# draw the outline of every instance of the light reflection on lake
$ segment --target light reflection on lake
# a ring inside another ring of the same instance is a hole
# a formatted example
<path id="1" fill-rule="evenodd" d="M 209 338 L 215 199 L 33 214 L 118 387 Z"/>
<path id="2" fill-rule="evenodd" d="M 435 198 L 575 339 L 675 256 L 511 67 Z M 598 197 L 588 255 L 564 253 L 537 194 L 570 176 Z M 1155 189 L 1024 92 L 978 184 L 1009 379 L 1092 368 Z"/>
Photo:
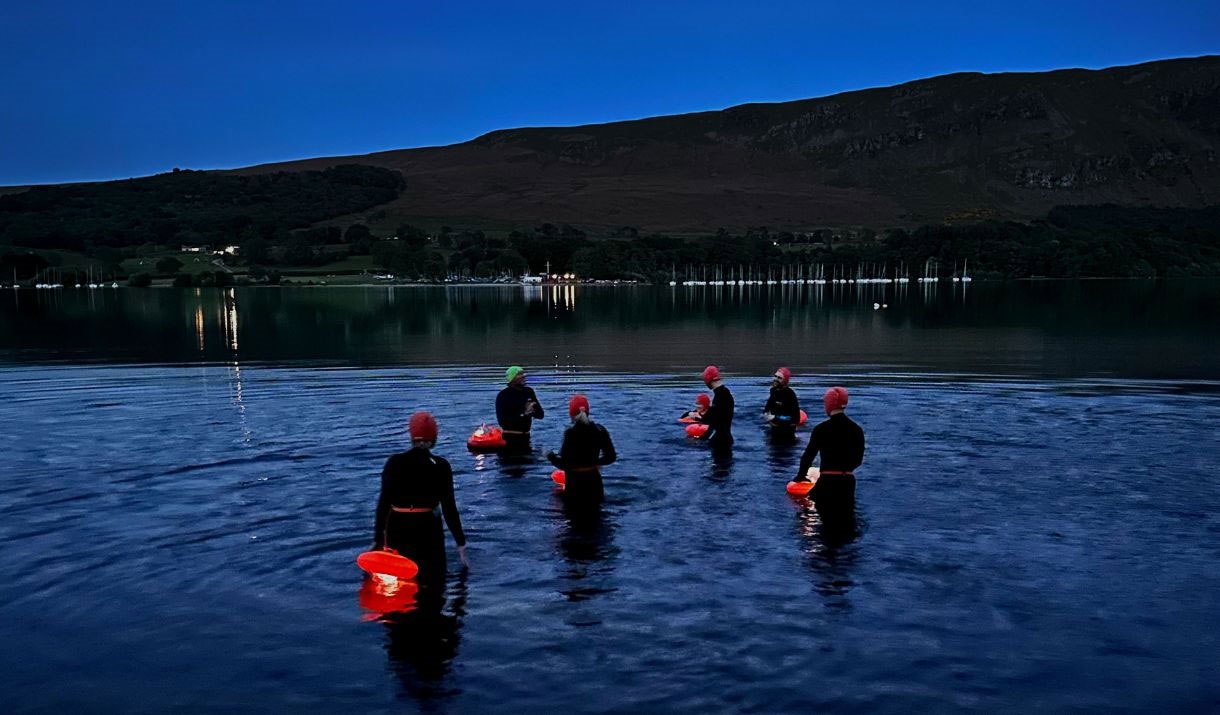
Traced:
<path id="1" fill-rule="evenodd" d="M 874 285 L 686 287 L 506 286 L 197 289 L 17 291 L 0 293 L 0 361 L 178 362 L 287 361 L 348 365 L 533 363 L 617 370 L 680 371 L 715 363 L 736 371 L 769 371 L 781 363 L 803 372 L 861 371 L 1019 375 L 1207 378 L 1220 376 L 1214 348 L 1220 333 L 1220 282 L 1203 280 Z"/>

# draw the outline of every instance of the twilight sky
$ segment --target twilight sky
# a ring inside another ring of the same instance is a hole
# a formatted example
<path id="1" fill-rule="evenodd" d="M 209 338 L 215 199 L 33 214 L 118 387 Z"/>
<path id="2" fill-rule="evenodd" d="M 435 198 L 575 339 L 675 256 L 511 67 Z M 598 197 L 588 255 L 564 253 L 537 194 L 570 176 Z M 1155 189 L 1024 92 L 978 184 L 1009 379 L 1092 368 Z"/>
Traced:
<path id="1" fill-rule="evenodd" d="M 317 1 L 199 0 L 95 1 L 4 2 L 0 10 L 0 185 L 127 178 L 181 168 L 224 168 L 291 159 L 461 142 L 497 128 L 585 124 L 813 97 L 960 71 L 1035 71 L 1069 67 L 1097 68 L 1167 58 L 1220 53 L 1220 3 L 1214 0 L 959 2 L 888 0 L 841 2 L 721 1 L 583 2 L 375 0 Z"/>

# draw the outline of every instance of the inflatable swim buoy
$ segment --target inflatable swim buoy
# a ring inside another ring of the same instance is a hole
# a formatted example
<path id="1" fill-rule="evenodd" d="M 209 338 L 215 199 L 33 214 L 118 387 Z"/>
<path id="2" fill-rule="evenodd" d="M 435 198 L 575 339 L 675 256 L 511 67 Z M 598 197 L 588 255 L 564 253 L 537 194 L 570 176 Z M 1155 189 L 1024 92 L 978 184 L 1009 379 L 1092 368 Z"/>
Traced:
<path id="1" fill-rule="evenodd" d="M 806 424 L 808 418 L 807 413 L 803 410 L 799 410 L 799 417 L 798 426 Z"/>
<path id="2" fill-rule="evenodd" d="M 686 426 L 685 431 L 688 436 L 698 439 L 704 437 L 709 430 L 709 425 L 701 423 L 694 423 Z"/>
<path id="3" fill-rule="evenodd" d="M 400 555 L 396 550 L 388 549 L 367 551 L 357 555 L 356 563 L 363 570 L 376 576 L 388 576 L 404 580 L 413 579 L 418 573 L 419 569 L 417 564 L 410 559 Z"/>
<path id="4" fill-rule="evenodd" d="M 483 425 L 474 431 L 467 443 L 468 449 L 472 451 L 493 451 L 501 449 L 507 445 L 501 429 L 495 426 L 490 427 Z"/>
<path id="5" fill-rule="evenodd" d="M 817 467 L 810 467 L 806 473 L 807 481 L 800 482 L 794 481 L 790 482 L 786 485 L 786 489 L 789 494 L 800 496 L 806 496 L 813 488 L 820 476 L 820 469 Z"/>
<path id="6" fill-rule="evenodd" d="M 800 496 L 805 496 L 811 491 L 814 485 L 813 482 L 806 481 L 802 482 L 792 481 L 786 484 L 786 489 L 789 494 Z"/>
<path id="7" fill-rule="evenodd" d="M 552 480 L 559 486 L 562 488 L 566 488 L 566 476 L 564 470 L 554 470 L 551 475 Z"/>

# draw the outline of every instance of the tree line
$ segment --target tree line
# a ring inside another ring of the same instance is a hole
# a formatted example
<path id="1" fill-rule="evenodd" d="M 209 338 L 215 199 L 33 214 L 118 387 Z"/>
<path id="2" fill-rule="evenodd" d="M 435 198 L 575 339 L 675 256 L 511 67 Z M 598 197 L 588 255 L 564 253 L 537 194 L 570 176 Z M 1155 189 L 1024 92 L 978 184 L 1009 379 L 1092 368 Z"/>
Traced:
<path id="1" fill-rule="evenodd" d="M 850 277 L 860 270 L 892 276 L 900 269 L 913 278 L 929 270 L 944 276 L 968 262 L 972 276 L 997 278 L 1154 277 L 1220 274 L 1220 208 L 1159 208 L 1106 205 L 1059 207 L 1034 222 L 980 221 L 879 231 L 871 228 L 826 228 L 800 232 L 762 227 L 692 237 L 643 232 L 629 225 L 592 234 L 572 225 L 545 223 L 500 234 L 459 227 L 429 228 L 403 223 L 390 232 L 384 227 L 385 211 L 375 209 L 399 196 L 407 188 L 400 174 L 383 168 L 351 165 L 315 171 L 241 175 L 182 170 L 140 179 L 81 185 L 41 187 L 0 197 L 0 277 L 26 280 L 54 268 L 65 283 L 82 281 L 80 268 L 60 268 L 50 248 L 85 252 L 97 272 L 121 279 L 124 258 L 156 256 L 184 245 L 240 245 L 239 261 L 254 280 L 272 282 L 284 271 L 318 271 L 350 256 L 365 256 L 378 269 L 407 279 L 488 278 L 532 272 L 574 273 L 581 278 L 668 281 L 672 273 L 718 267 L 764 274 L 818 266 Z M 178 268 L 161 259 L 149 275 L 176 276 Z M 369 211 L 374 226 L 339 218 Z M 189 279 L 215 285 L 228 279 L 214 275 Z"/>
<path id="2" fill-rule="evenodd" d="M 972 276 L 990 278 L 1031 278 L 1220 276 L 1220 206 L 1201 208 L 1154 208 L 1103 205 L 1062 207 L 1052 210 L 1046 218 L 1028 223 L 992 221 L 889 230 L 880 234 L 870 229 L 826 230 L 798 234 L 759 227 L 737 235 L 721 229 L 714 235 L 692 238 L 656 234 L 640 236 L 634 229 L 622 229 L 610 237 L 595 239 L 572 227 L 544 224 L 528 232 L 516 230 L 504 237 L 491 237 L 480 231 L 443 232 L 435 244 L 423 239 L 379 243 L 372 251 L 377 264 L 398 275 L 438 279 L 447 276 L 481 277 L 542 271 L 548 262 L 553 273 L 573 273 L 584 279 L 635 279 L 660 282 L 691 267 L 748 268 L 760 274 L 820 266 L 853 277 L 859 269 L 892 277 L 900 270 L 913 279 L 927 272 L 944 277 L 968 264 Z"/>
<path id="3" fill-rule="evenodd" d="M 62 249 L 89 253 L 100 248 L 124 249 L 139 246 L 191 246 L 241 243 L 258 239 L 271 243 L 288 242 L 294 230 L 306 228 L 320 221 L 369 209 L 397 198 L 406 186 L 400 173 L 372 166 L 342 165 L 319 171 L 283 172 L 249 175 L 183 170 L 144 178 L 88 184 L 34 187 L 26 191 L 0 196 L 0 245 L 45 249 Z"/>

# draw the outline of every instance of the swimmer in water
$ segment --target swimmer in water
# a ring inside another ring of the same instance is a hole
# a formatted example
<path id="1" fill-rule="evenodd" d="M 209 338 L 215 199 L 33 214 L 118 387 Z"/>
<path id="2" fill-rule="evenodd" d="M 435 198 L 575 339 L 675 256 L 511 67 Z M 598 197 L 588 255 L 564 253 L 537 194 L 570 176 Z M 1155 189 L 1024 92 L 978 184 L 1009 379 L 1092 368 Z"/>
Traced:
<path id="1" fill-rule="evenodd" d="M 444 587 L 447 565 L 441 521 L 442 515 L 456 543 L 462 566 L 469 567 L 466 555 L 466 540 L 454 496 L 451 466 L 446 460 L 431 453 L 438 435 L 438 424 L 431 414 L 421 411 L 411 416 L 408 426 L 413 448 L 405 452 L 392 455 L 385 464 L 381 477 L 381 488 L 375 515 L 374 549 L 390 548 L 419 565 L 419 584 Z"/>
<path id="2" fill-rule="evenodd" d="M 798 398 L 790 386 L 791 372 L 787 367 L 780 367 L 773 374 L 769 397 L 763 409 L 764 420 L 772 427 L 772 438 L 795 443 L 795 430 L 800 421 L 800 410 Z"/>
<path id="3" fill-rule="evenodd" d="M 560 453 L 548 452 L 547 457 L 552 464 L 565 472 L 564 497 L 566 501 L 596 504 L 604 500 L 604 487 L 599 467 L 615 463 L 617 455 L 608 431 L 601 425 L 594 423 L 589 417 L 589 401 L 584 395 L 577 394 L 569 401 L 569 413 L 573 424 L 565 431 Z"/>
<path id="4" fill-rule="evenodd" d="M 497 421 L 503 432 L 507 452 L 528 452 L 530 448 L 530 433 L 533 419 L 544 419 L 544 410 L 533 389 L 526 384 L 527 376 L 525 371 L 522 367 L 514 365 L 507 369 L 505 375 L 507 386 L 498 393 L 496 400 Z"/>
<path id="5" fill-rule="evenodd" d="M 833 387 L 824 394 L 824 407 L 827 419 L 813 428 L 809 443 L 801 458 L 795 482 L 809 481 L 807 474 L 815 458 L 820 454 L 820 473 L 810 494 L 821 511 L 825 507 L 854 508 L 855 484 L 854 470 L 862 463 L 865 447 L 865 439 L 863 429 L 845 414 L 848 401 L 848 391 L 842 387 Z"/>
<path id="6" fill-rule="evenodd" d="M 708 366 L 703 372 L 703 379 L 708 388 L 712 389 L 713 395 L 711 405 L 703 417 L 703 422 L 710 426 L 705 436 L 715 448 L 722 450 L 730 448 L 733 442 L 732 429 L 732 424 L 734 412 L 734 398 L 722 379 L 717 366 Z"/>
<path id="7" fill-rule="evenodd" d="M 679 420 L 683 420 L 699 422 L 703 421 L 703 417 L 711 405 L 711 399 L 707 394 L 701 393 L 696 396 L 694 409 L 688 411 L 680 416 Z"/>

